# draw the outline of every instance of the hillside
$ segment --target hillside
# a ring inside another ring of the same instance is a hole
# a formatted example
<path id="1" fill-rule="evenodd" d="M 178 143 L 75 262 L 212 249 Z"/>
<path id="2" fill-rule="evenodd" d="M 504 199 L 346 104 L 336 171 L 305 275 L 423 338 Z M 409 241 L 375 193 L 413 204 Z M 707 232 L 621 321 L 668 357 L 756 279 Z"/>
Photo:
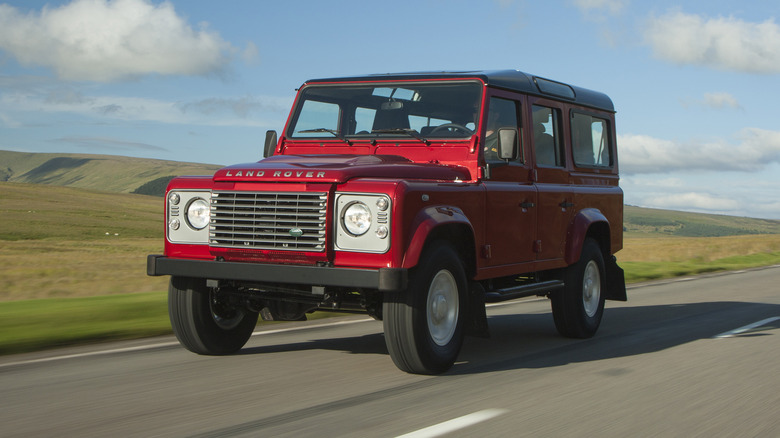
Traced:
<path id="1" fill-rule="evenodd" d="M 144 194 L 162 196 L 167 183 L 174 175 L 211 175 L 222 166 L 104 155 L 32 153 L 0 151 L 0 181 L 73 187 L 111 192 Z"/>
<path id="2" fill-rule="evenodd" d="M 660 236 L 691 237 L 718 237 L 744 235 L 769 234 L 780 234 L 780 221 L 720 215 L 695 213 L 637 207 L 633 206 L 625 206 L 624 213 L 624 229 L 629 236 L 653 235 Z"/>

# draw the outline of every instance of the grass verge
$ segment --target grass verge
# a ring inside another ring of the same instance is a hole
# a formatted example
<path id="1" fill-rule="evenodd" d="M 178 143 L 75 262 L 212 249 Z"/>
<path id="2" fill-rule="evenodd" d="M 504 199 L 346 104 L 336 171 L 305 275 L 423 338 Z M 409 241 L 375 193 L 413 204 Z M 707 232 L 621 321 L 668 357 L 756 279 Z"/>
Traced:
<path id="1" fill-rule="evenodd" d="M 153 292 L 73 298 L 56 298 L 33 300 L 0 302 L 0 354 L 5 355 L 39 350 L 70 345 L 114 340 L 139 338 L 172 333 L 167 313 L 167 293 Z M 733 256 L 711 261 L 697 260 L 676 263 L 662 262 L 621 262 L 621 266 L 625 269 L 627 282 L 631 283 L 643 281 L 721 271 L 743 269 L 780 264 L 780 251 L 742 256 Z M 324 317 L 339 315 L 327 312 L 318 312 L 309 316 Z"/>
<path id="2" fill-rule="evenodd" d="M 3 316 L 0 320 L 0 354 L 9 354 L 33 351 L 80 343 L 139 338 L 164 334 L 171 332 L 166 303 L 167 295 L 163 293 L 138 293 L 75 298 L 57 298 L 4 302 L 0 302 L 0 312 Z"/>

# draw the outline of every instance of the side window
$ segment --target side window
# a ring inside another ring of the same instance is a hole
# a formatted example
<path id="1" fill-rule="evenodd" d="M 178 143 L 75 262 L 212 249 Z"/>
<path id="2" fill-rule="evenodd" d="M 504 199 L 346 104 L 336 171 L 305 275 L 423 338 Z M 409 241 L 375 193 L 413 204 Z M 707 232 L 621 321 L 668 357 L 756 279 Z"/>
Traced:
<path id="1" fill-rule="evenodd" d="M 533 115 L 533 131 L 534 145 L 537 165 L 544 166 L 554 166 L 561 167 L 565 165 L 561 148 L 560 129 L 560 109 L 536 105 L 533 105 L 532 109 Z"/>
<path id="2" fill-rule="evenodd" d="M 488 116 L 486 126 L 484 153 L 486 161 L 499 161 L 498 154 L 498 130 L 501 128 L 518 128 L 518 115 L 517 108 L 518 106 L 516 101 L 494 97 L 490 97 Z"/>
<path id="3" fill-rule="evenodd" d="M 575 164 L 579 166 L 592 167 L 610 167 L 612 164 L 612 160 L 608 137 L 609 133 L 608 124 L 607 120 L 585 114 L 577 113 L 573 113 L 571 130 L 572 138 L 572 150 Z"/>

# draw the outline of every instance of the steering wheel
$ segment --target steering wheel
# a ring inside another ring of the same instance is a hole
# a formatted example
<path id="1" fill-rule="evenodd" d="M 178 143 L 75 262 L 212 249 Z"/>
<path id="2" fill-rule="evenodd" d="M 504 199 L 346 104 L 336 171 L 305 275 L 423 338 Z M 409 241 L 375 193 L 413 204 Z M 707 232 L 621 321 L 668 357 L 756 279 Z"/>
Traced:
<path id="1" fill-rule="evenodd" d="M 467 135 L 473 134 L 473 131 L 466 127 L 462 125 L 454 123 L 447 123 L 438 126 L 431 131 L 428 135 L 432 136 L 439 131 L 452 129 L 454 131 L 459 131 Z"/>

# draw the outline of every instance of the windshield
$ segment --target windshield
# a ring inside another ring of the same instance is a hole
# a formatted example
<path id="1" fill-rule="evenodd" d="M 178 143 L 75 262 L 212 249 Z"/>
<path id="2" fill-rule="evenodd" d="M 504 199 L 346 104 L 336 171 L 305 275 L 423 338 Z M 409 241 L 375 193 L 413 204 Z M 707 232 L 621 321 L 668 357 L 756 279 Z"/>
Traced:
<path id="1" fill-rule="evenodd" d="M 289 138 L 338 138 L 345 141 L 389 137 L 403 137 L 420 140 L 428 144 L 428 138 L 467 138 L 472 136 L 475 130 L 482 87 L 479 82 L 432 83 L 417 83 L 358 85 L 321 85 L 309 86 L 303 90 L 288 131 Z"/>

